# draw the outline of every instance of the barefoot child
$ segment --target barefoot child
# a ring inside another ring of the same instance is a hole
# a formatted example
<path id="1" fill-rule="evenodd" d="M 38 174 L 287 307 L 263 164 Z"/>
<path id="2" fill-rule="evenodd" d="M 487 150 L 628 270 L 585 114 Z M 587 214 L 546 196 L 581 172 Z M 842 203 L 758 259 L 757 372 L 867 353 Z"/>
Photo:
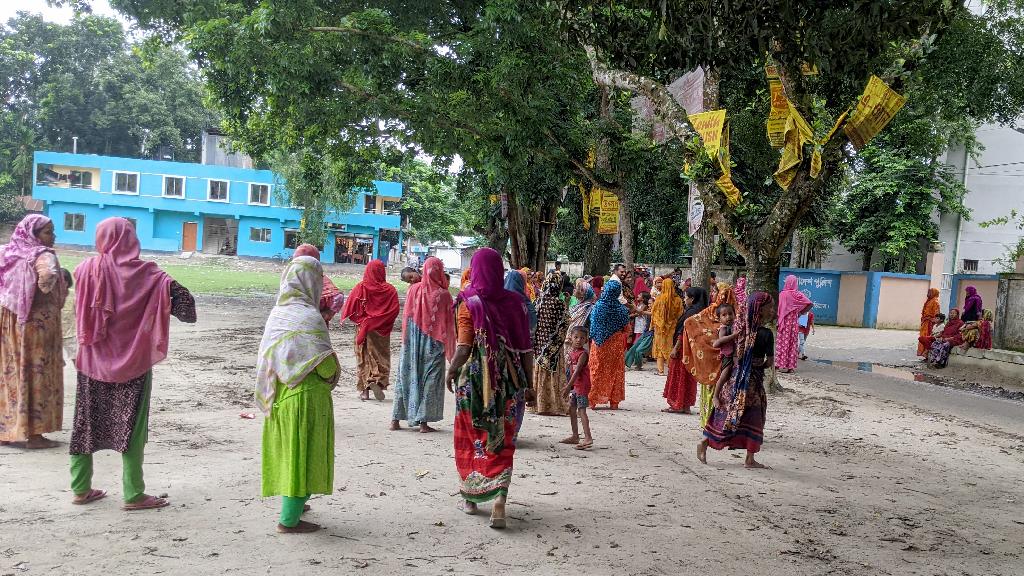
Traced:
<path id="1" fill-rule="evenodd" d="M 720 372 L 712 398 L 714 408 L 720 408 L 719 396 L 724 383 L 729 380 L 734 363 L 735 347 L 735 341 L 740 333 L 734 331 L 735 311 L 731 304 L 722 304 L 717 311 L 722 326 L 720 327 L 718 337 L 712 344 L 714 348 L 719 350 L 721 362 Z"/>
<path id="2" fill-rule="evenodd" d="M 577 449 L 584 450 L 594 445 L 591 433 L 587 411 L 588 404 L 588 396 L 591 386 L 590 375 L 588 363 L 589 357 L 587 349 L 588 345 L 587 330 L 581 326 L 577 326 L 570 332 L 570 346 L 569 363 L 566 369 L 570 375 L 564 393 L 569 399 L 569 415 L 571 423 L 572 435 L 560 442 L 567 444 L 575 444 Z M 581 443 L 578 432 L 577 413 L 582 422 L 584 438 Z"/>
<path id="3" fill-rule="evenodd" d="M 798 351 L 800 359 L 806 361 L 807 357 L 805 354 L 805 345 L 807 337 L 814 332 L 814 316 L 813 312 L 809 311 L 798 318 Z"/>

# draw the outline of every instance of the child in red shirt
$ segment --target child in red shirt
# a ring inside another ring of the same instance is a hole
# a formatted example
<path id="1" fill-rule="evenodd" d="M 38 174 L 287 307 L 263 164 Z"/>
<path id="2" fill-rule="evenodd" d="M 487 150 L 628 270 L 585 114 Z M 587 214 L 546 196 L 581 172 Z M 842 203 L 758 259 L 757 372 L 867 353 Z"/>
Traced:
<path id="1" fill-rule="evenodd" d="M 571 423 L 572 435 L 562 440 L 561 443 L 576 445 L 577 449 L 584 450 L 593 446 L 593 439 L 591 433 L 587 411 L 589 403 L 588 398 L 591 387 L 591 381 L 588 363 L 589 357 L 587 349 L 589 340 L 586 328 L 582 326 L 576 326 L 569 335 L 570 353 L 566 368 L 568 382 L 563 392 L 569 399 L 569 415 Z M 584 439 L 580 442 L 577 420 L 577 413 L 582 422 Z"/>

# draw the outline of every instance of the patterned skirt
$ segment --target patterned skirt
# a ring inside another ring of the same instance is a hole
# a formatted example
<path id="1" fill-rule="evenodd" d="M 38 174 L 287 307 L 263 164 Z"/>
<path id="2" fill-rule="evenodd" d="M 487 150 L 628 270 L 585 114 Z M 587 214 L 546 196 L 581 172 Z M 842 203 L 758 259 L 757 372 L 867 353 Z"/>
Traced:
<path id="1" fill-rule="evenodd" d="M 507 494 L 511 483 L 517 435 L 523 420 L 525 409 L 525 394 L 521 392 L 506 402 L 504 413 L 504 443 L 496 453 L 486 450 L 487 432 L 473 426 L 472 416 L 469 407 L 471 403 L 469 396 L 472 392 L 472 386 L 461 386 L 457 392 L 454 440 L 456 466 L 461 479 L 460 491 L 462 498 L 469 502 L 482 503 Z"/>
<path id="2" fill-rule="evenodd" d="M 767 398 L 764 387 L 764 368 L 752 368 L 750 376 L 749 386 L 743 411 L 735 427 L 727 426 L 729 416 L 728 409 L 717 410 L 712 407 L 704 431 L 704 435 L 710 447 L 719 450 L 724 448 L 733 449 L 745 449 L 752 453 L 759 452 L 763 439 L 764 426 L 766 421 Z"/>

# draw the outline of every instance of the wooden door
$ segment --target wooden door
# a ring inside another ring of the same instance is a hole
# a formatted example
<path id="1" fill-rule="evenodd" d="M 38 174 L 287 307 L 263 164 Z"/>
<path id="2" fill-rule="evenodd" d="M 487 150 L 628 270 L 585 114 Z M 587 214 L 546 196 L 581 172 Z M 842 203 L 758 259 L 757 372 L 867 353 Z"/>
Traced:
<path id="1" fill-rule="evenodd" d="M 197 223 L 193 222 L 183 222 L 182 237 L 182 252 L 192 252 L 196 251 L 197 245 Z"/>

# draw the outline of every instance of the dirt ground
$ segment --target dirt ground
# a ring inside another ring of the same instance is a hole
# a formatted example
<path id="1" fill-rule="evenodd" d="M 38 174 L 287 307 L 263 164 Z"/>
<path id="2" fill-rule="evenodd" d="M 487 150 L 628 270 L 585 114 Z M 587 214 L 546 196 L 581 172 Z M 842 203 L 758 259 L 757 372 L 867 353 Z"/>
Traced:
<path id="1" fill-rule="evenodd" d="M 315 498 L 308 518 L 326 527 L 314 536 L 284 536 L 274 533 L 279 500 L 259 498 L 259 447 L 262 418 L 242 420 L 240 412 L 256 412 L 251 402 L 254 357 L 271 301 L 202 297 L 196 326 L 173 324 L 170 359 L 156 367 L 146 474 L 150 494 L 168 494 L 173 506 L 157 512 L 125 513 L 120 510 L 120 461 L 115 453 L 97 456 L 95 487 L 109 490 L 112 497 L 86 507 L 71 506 L 66 448 L 36 453 L 0 447 L 0 575 L 43 574 L 587 574 L 644 575 L 694 573 L 823 575 L 829 574 L 1024 575 L 1024 404 L 883 375 L 808 362 L 783 382 L 788 392 L 771 397 L 762 461 L 774 470 L 747 471 L 739 453 L 711 452 L 709 467 L 696 462 L 697 416 L 661 414 L 663 380 L 648 370 L 628 373 L 625 410 L 592 415 L 597 448 L 584 453 L 556 444 L 568 432 L 568 419 L 527 416 L 520 439 L 506 532 L 488 530 L 485 516 L 468 517 L 456 510 L 458 478 L 452 458 L 452 407 L 435 435 L 388 431 L 391 402 L 359 402 L 353 387 L 352 329 L 334 329 L 333 336 L 347 374 L 335 394 L 337 446 L 335 495 Z M 822 328 L 810 344 L 812 356 L 865 361 L 914 341 L 913 333 L 874 334 Z M 64 432 L 53 437 L 67 443 L 75 392 L 67 387 Z"/>

